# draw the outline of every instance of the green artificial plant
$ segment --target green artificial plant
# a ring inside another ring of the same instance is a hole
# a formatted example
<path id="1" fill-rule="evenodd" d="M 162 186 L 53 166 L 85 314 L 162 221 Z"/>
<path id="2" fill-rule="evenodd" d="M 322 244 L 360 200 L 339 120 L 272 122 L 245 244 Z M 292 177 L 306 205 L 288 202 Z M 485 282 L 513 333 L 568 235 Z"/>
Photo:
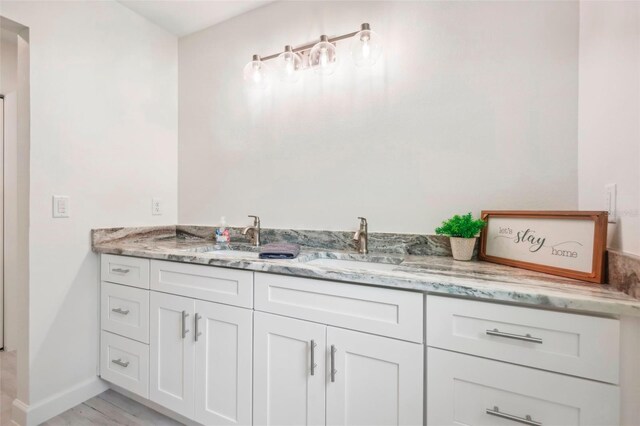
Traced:
<path id="1" fill-rule="evenodd" d="M 477 235 L 485 225 L 484 221 L 480 219 L 474 219 L 471 213 L 464 215 L 455 215 L 451 218 L 443 222 L 441 226 L 435 229 L 436 234 L 441 235 L 447 235 L 451 237 L 470 238 L 476 237 Z"/>

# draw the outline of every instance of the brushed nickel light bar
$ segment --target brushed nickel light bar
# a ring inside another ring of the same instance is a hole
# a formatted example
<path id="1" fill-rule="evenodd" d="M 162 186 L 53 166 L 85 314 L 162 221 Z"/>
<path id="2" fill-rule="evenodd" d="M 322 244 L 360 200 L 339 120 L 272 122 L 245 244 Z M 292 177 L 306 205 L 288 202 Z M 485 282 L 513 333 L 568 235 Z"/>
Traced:
<path id="1" fill-rule="evenodd" d="M 321 42 L 326 37 L 325 41 L 334 44 L 342 40 L 348 39 L 353 37 L 360 32 L 364 30 L 370 31 L 370 23 L 363 23 L 360 30 L 339 36 L 335 36 L 330 38 L 325 35 L 321 35 L 320 38 Z M 292 49 L 292 52 L 297 53 L 303 53 L 309 51 L 319 42 L 315 41 Z M 276 53 L 266 56 L 259 58 L 263 61 L 266 61 L 277 58 L 281 54 L 286 51 Z"/>
<path id="2" fill-rule="evenodd" d="M 382 51 L 380 37 L 372 31 L 369 23 L 363 23 L 358 31 L 331 37 L 321 35 L 319 41 L 307 43 L 294 48 L 290 45 L 286 45 L 283 51 L 262 57 L 254 53 L 251 61 L 244 68 L 244 79 L 256 86 L 265 87 L 269 85 L 271 69 L 264 62 L 272 60 L 277 60 L 276 68 L 281 80 L 288 82 L 296 82 L 300 76 L 300 71 L 309 68 L 314 69 L 318 74 L 327 75 L 333 74 L 338 64 L 338 56 L 336 50 L 337 42 L 355 37 L 351 47 L 351 54 L 356 66 L 371 66 L 376 62 Z"/>

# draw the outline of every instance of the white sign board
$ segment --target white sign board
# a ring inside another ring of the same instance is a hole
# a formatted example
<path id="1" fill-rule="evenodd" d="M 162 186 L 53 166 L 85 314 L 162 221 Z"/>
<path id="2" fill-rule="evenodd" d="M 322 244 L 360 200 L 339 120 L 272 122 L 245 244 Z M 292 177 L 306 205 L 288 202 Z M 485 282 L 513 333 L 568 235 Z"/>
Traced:
<path id="1" fill-rule="evenodd" d="M 487 223 L 482 235 L 480 259 L 553 274 L 595 282 L 604 282 L 604 257 L 606 246 L 607 216 L 606 212 L 522 211 L 484 211 L 481 216 Z"/>

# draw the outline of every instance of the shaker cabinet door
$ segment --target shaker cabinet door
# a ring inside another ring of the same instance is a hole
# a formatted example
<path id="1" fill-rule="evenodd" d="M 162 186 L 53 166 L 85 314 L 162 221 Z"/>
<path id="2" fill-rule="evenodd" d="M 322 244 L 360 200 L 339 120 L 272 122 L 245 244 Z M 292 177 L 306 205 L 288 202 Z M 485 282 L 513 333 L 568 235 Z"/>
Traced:
<path id="1" fill-rule="evenodd" d="M 150 399 L 155 402 L 186 417 L 193 418 L 194 412 L 194 378 L 195 350 L 193 334 L 194 300 L 178 296 L 155 292 L 151 292 L 150 301 L 150 310 L 151 314 L 150 325 Z"/>
<path id="2" fill-rule="evenodd" d="M 328 425 L 421 425 L 423 421 L 423 345 L 341 329 L 327 327 L 327 405 L 326 409 Z"/>
<path id="3" fill-rule="evenodd" d="M 255 312 L 254 317 L 254 425 L 280 426 L 325 425 L 325 342 L 326 326 L 309 322 L 259 312 Z"/>
<path id="4" fill-rule="evenodd" d="M 195 400 L 195 418 L 199 423 L 212 426 L 225 425 L 251 425 L 252 353 L 252 341 L 253 311 L 246 309 L 198 300 L 195 302 L 194 329 L 193 339 L 196 347 Z"/>

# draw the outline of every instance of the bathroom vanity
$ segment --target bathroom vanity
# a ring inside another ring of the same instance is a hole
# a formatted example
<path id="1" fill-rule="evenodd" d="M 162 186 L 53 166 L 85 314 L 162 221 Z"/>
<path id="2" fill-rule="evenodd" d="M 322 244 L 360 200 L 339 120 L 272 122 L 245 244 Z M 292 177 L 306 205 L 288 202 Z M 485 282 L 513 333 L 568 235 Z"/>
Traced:
<path id="1" fill-rule="evenodd" d="M 224 254 L 198 242 L 148 238 L 93 244 L 101 259 L 101 348 L 100 375 L 104 380 L 196 422 L 209 425 L 424 424 L 632 425 L 640 416 L 637 402 L 640 395 L 640 301 L 597 285 L 554 284 L 554 277 L 478 262 L 455 266 L 450 259 L 409 255 L 396 264 L 398 256 L 359 257 L 354 254 L 306 251 L 296 260 L 262 261 L 255 253 L 229 250 Z"/>

